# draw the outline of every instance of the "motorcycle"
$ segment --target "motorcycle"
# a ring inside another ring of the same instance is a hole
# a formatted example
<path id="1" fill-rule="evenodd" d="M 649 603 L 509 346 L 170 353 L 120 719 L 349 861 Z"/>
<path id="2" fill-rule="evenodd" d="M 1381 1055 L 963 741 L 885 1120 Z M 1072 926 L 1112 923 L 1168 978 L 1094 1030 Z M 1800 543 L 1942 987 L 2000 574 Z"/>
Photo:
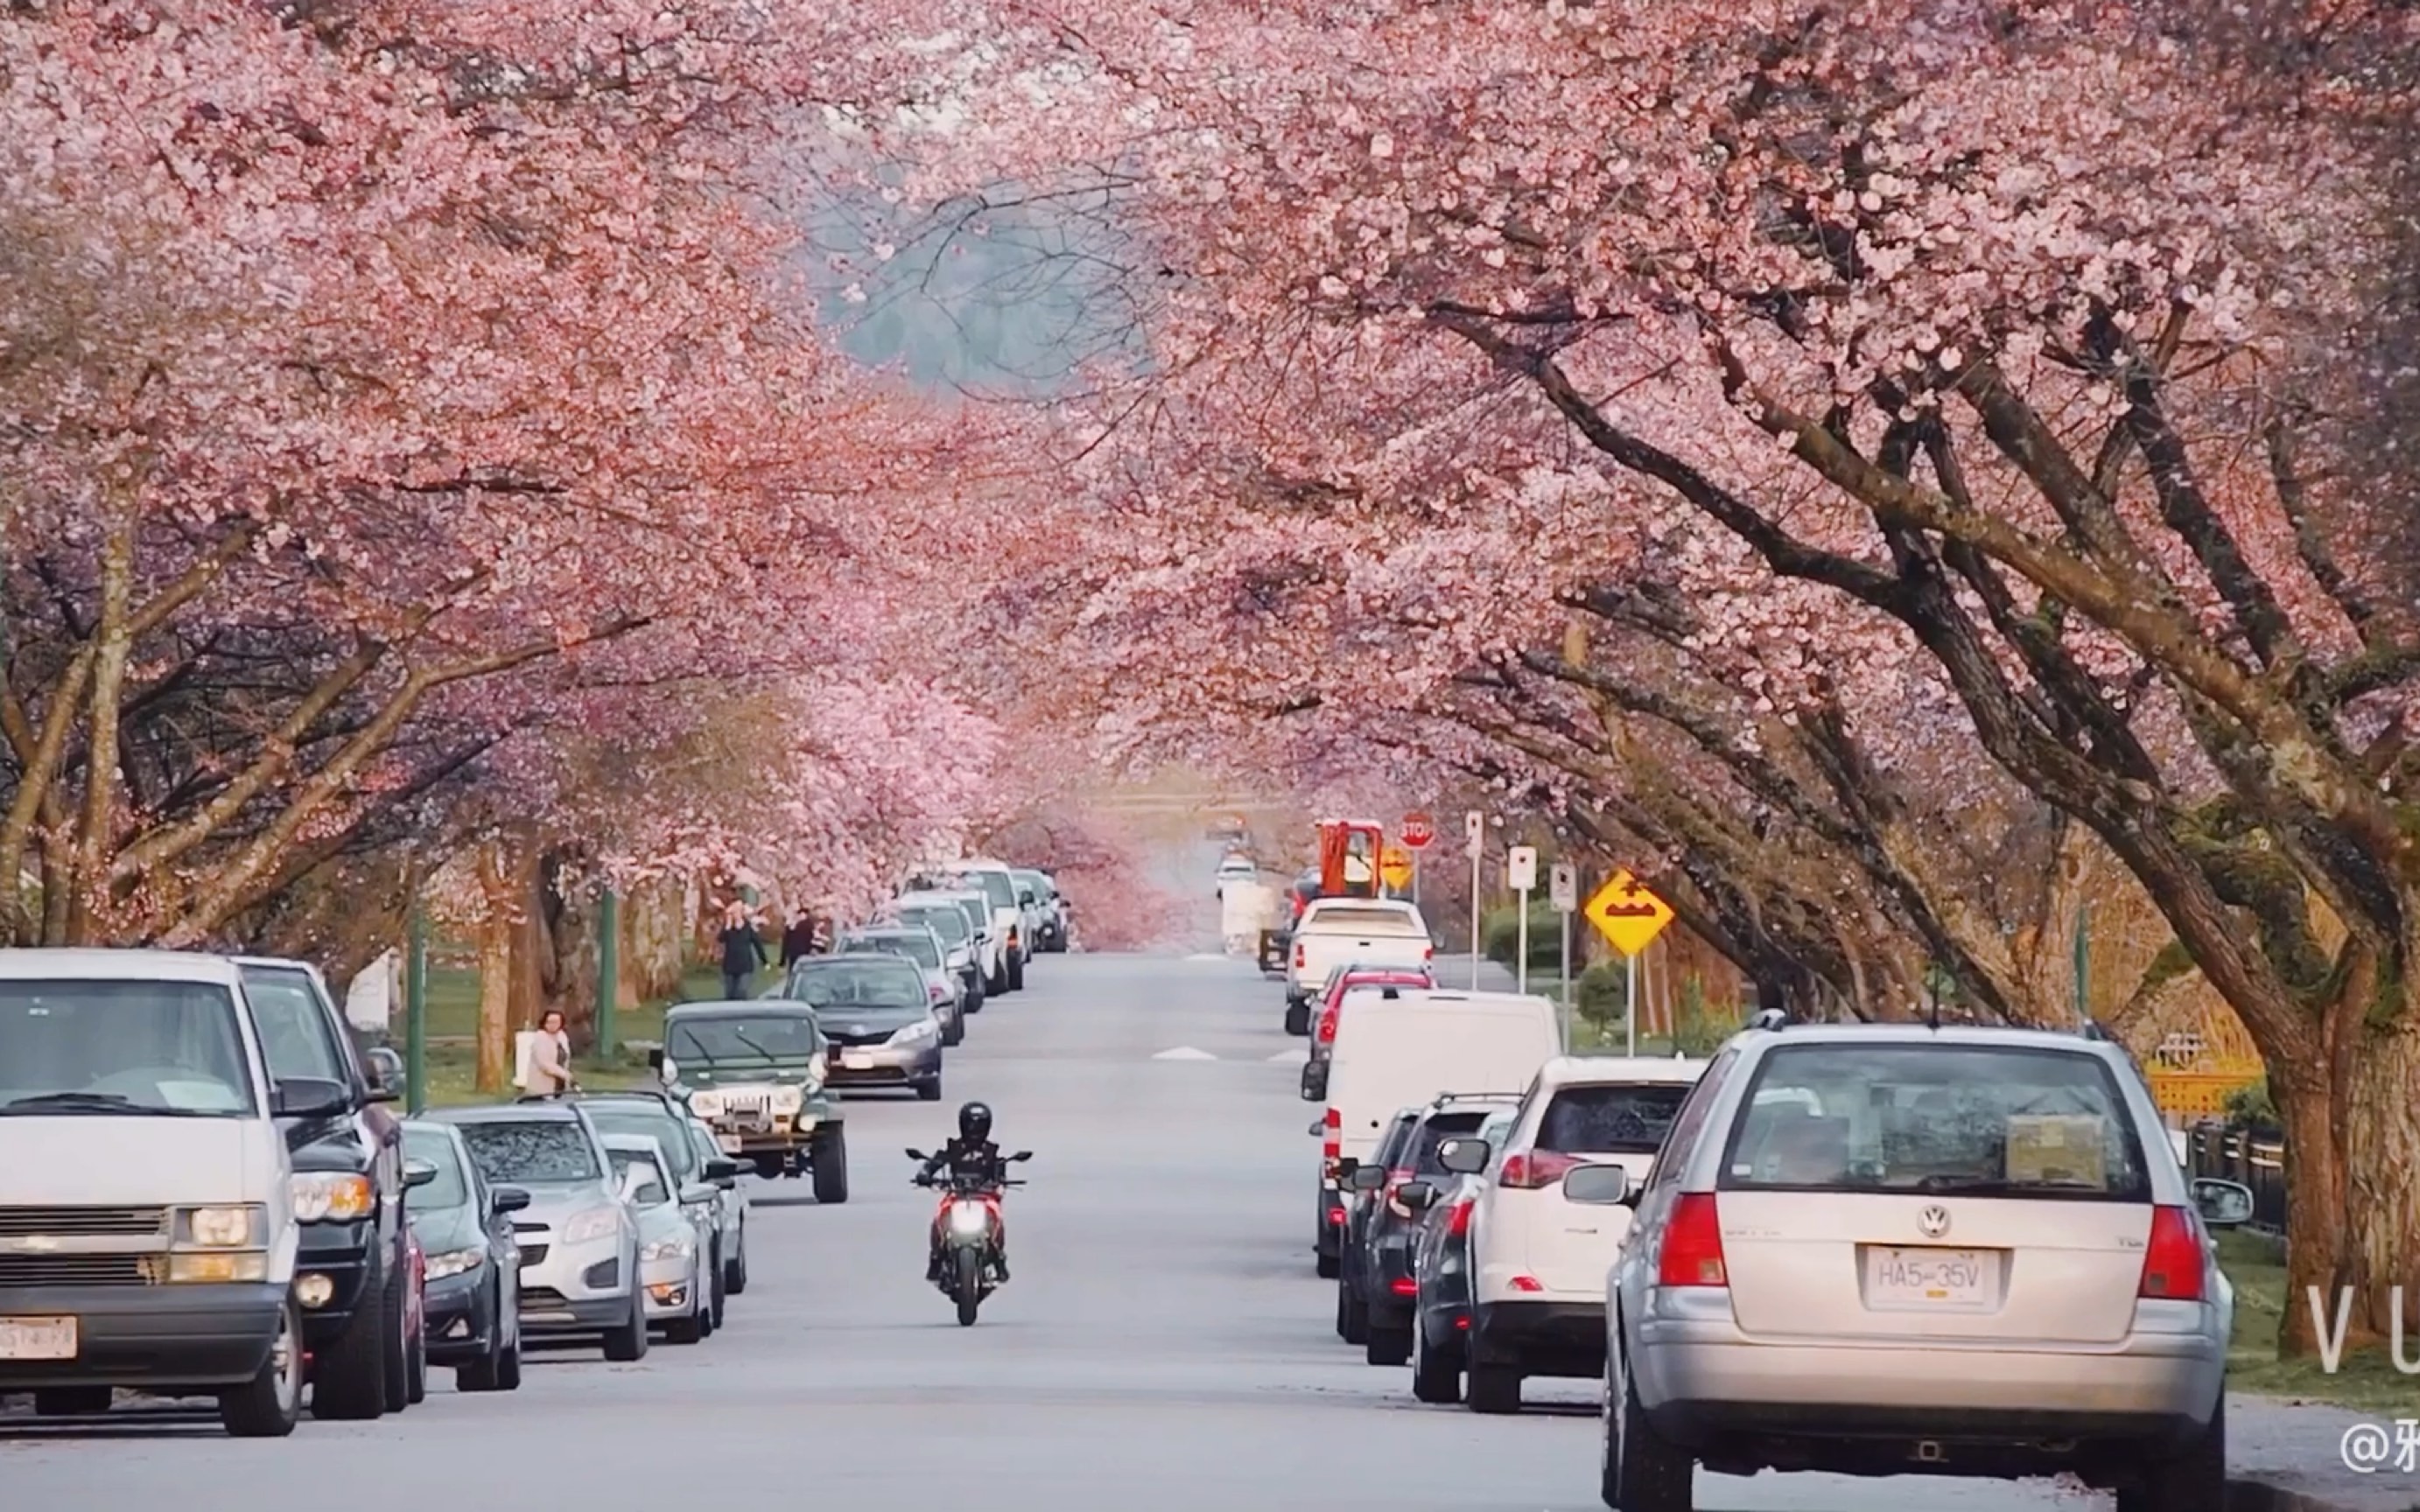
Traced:
<path id="1" fill-rule="evenodd" d="M 1002 1189 L 1027 1184 L 1022 1180 L 946 1174 L 929 1177 L 919 1173 L 911 1184 L 941 1188 L 944 1194 L 933 1222 L 940 1237 L 941 1262 L 936 1287 L 954 1302 L 959 1325 L 971 1326 L 983 1300 L 1002 1284 L 998 1273 L 999 1242 L 1002 1223 L 1000 1206 Z M 1021 1163 L 1032 1159 L 1030 1149 L 1006 1156 L 1007 1162 Z M 920 1164 L 929 1159 L 925 1153 L 911 1148 L 905 1152 Z"/>

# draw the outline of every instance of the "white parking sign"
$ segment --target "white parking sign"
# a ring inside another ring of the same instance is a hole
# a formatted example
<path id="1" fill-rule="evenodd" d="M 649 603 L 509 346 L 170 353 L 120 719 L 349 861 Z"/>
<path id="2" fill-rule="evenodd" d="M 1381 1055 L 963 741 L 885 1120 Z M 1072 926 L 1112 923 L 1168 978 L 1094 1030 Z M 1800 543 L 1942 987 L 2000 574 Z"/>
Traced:
<path id="1" fill-rule="evenodd" d="M 1514 846 L 1508 851 L 1507 859 L 1508 887 L 1515 892 L 1527 892 L 1535 888 L 1537 879 L 1537 851 L 1531 846 Z"/>

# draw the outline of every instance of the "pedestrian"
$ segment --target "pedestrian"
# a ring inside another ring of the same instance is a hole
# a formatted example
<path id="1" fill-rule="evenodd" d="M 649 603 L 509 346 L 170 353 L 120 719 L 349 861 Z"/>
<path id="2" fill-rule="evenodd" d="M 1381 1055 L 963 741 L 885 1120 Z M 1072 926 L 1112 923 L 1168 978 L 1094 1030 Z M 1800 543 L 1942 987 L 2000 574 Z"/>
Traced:
<path id="1" fill-rule="evenodd" d="M 782 943 L 782 965 L 786 969 L 799 960 L 814 954 L 815 932 L 813 913 L 808 906 L 801 904 L 795 909 L 793 920 L 783 933 Z"/>
<path id="2" fill-rule="evenodd" d="M 768 964 L 765 950 L 744 904 L 735 901 L 725 909 L 725 924 L 720 935 L 721 961 L 725 1000 L 739 1000 L 747 995 L 746 990 L 757 971 Z"/>
<path id="3" fill-rule="evenodd" d="M 544 1013 L 531 1049 L 531 1064 L 527 1093 L 533 1097 L 554 1097 L 578 1088 L 571 1071 L 571 1054 L 564 1012 L 551 1009 Z"/>

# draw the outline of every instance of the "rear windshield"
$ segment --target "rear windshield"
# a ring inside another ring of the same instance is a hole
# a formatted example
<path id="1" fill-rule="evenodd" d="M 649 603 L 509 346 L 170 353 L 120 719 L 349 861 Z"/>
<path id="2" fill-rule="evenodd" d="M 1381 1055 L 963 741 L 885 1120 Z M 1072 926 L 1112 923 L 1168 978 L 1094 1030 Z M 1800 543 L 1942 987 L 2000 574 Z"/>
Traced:
<path id="1" fill-rule="evenodd" d="M 1398 1157 L 1404 1151 L 1417 1122 L 1417 1114 L 1408 1112 L 1397 1113 L 1386 1130 L 1375 1156 L 1378 1163 L 1391 1168 L 1402 1164 Z"/>
<path id="2" fill-rule="evenodd" d="M 904 922 L 926 926 L 935 932 L 947 945 L 955 946 L 966 942 L 970 936 L 970 929 L 966 915 L 954 905 L 937 905 L 902 909 L 899 914 Z"/>
<path id="3" fill-rule="evenodd" d="M 1438 1149 L 1446 1140 L 1477 1134 L 1487 1121 L 1487 1114 L 1481 1111 L 1446 1111 L 1433 1114 L 1419 1126 L 1411 1153 L 1417 1158 L 1397 1164 L 1411 1164 L 1419 1176 L 1431 1177 L 1448 1174 L 1438 1159 Z"/>
<path id="4" fill-rule="evenodd" d="M 1015 908 L 1018 903 L 1015 886 L 1005 872 L 981 871 L 968 873 L 960 881 L 983 891 L 995 909 Z"/>
<path id="5" fill-rule="evenodd" d="M 493 1121 L 466 1121 L 456 1126 L 483 1175 L 490 1183 L 532 1185 L 566 1184 L 597 1180 L 602 1177 L 592 1143 L 583 1128 L 568 1120 L 500 1119 Z"/>
<path id="6" fill-rule="evenodd" d="M 1654 1154 L 1692 1087 L 1685 1084 L 1645 1084 L 1637 1085 L 1567 1086 L 1554 1093 L 1541 1123 L 1535 1145 L 1539 1150 L 1570 1153 L 1618 1153 Z"/>
<path id="7" fill-rule="evenodd" d="M 2104 1063 L 2089 1054 L 2011 1046 L 1897 1044 L 1779 1047 L 1764 1057 L 1724 1155 L 1722 1188 L 1866 1192 L 1951 1193 L 2147 1202 L 2151 1194 L 2143 1150 L 2119 1087 Z"/>
<path id="8" fill-rule="evenodd" d="M 1403 910 L 1329 905 L 1322 907 L 1307 918 L 1303 927 L 1309 933 L 1351 933 L 1426 938 L 1426 928 L 1416 916 Z"/>

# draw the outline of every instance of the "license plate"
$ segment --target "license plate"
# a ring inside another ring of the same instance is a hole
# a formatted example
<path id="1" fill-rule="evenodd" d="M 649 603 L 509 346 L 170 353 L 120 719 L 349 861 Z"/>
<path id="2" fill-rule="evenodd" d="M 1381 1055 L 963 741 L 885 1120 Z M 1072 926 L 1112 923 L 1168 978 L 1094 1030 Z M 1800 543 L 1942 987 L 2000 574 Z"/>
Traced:
<path id="1" fill-rule="evenodd" d="M 78 1320 L 72 1317 L 0 1318 L 0 1360 L 40 1361 L 73 1360 L 78 1352 Z"/>
<path id="2" fill-rule="evenodd" d="M 741 1152 L 743 1145 L 741 1137 L 735 1134 L 718 1134 L 717 1138 L 719 1146 L 724 1152 L 735 1154 Z"/>
<path id="3" fill-rule="evenodd" d="M 1997 1252 L 1922 1247 L 1870 1246 L 1866 1251 L 1866 1295 L 1869 1307 L 1907 1310 L 1984 1310 L 1993 1305 L 1998 1274 Z"/>
<path id="4" fill-rule="evenodd" d="M 872 1053 L 856 1051 L 845 1051 L 842 1056 L 842 1064 L 845 1069 L 853 1070 L 872 1070 L 875 1063 Z"/>

